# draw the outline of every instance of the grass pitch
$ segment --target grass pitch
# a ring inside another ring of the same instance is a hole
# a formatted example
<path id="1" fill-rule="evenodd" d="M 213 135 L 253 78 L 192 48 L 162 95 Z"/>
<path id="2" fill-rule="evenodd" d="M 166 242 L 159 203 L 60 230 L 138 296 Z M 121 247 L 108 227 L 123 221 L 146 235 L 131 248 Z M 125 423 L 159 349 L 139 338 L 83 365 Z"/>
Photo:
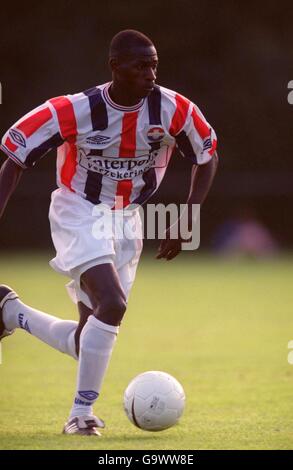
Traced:
<path id="1" fill-rule="evenodd" d="M 71 358 L 51 349 L 23 331 L 18 330 L 11 338 L 6 338 L 2 344 L 2 364 L 0 368 L 0 449 L 7 449 L 205 449 L 293 449 L 293 366 L 288 363 L 288 342 L 293 339 L 292 283 L 293 268 L 292 257 L 267 261 L 239 260 L 229 261 L 185 253 L 171 262 L 156 261 L 143 255 L 131 296 L 128 311 L 121 329 L 101 395 L 95 408 L 97 414 L 105 419 L 107 426 L 101 439 L 61 435 L 62 427 L 71 406 L 75 385 L 76 363 Z M 183 384 L 187 398 L 186 409 L 179 425 L 159 433 L 144 432 L 134 427 L 127 419 L 122 408 L 122 394 L 129 381 L 137 374 L 149 370 L 161 370 L 171 373 Z M 76 319 L 76 312 L 64 289 L 65 278 L 53 272 L 48 265 L 49 255 L 5 257 L 1 255 L 0 279 L 17 290 L 23 301 L 49 313 L 65 318 Z"/>

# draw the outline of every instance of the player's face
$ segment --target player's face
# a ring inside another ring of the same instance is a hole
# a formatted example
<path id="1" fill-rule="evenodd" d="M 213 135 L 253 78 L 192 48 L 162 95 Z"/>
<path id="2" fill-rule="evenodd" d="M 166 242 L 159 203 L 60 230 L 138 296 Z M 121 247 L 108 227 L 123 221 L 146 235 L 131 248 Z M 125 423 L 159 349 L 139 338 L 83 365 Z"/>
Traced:
<path id="1" fill-rule="evenodd" d="M 154 46 L 146 47 L 134 49 L 131 55 L 119 58 L 115 67 L 114 80 L 119 87 L 124 89 L 126 93 L 138 99 L 144 98 L 150 94 L 154 87 L 157 72 L 158 58 L 156 50 Z"/>

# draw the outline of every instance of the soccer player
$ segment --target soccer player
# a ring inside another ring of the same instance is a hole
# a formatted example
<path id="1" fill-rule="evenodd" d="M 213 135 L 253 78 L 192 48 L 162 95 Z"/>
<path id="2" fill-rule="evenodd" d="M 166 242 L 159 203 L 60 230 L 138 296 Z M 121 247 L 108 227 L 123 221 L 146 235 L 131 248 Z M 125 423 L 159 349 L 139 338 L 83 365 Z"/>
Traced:
<path id="1" fill-rule="evenodd" d="M 0 286 L 0 339 L 11 334 L 17 328 L 22 328 L 54 348 L 78 360 L 77 385 L 72 408 L 63 430 L 65 434 L 100 435 L 99 428 L 104 428 L 104 422 L 93 414 L 93 406 L 99 395 L 102 383 L 126 308 L 142 247 L 142 236 L 126 237 L 125 233 L 135 225 L 139 234 L 141 223 L 137 208 L 145 203 L 158 188 L 164 175 L 173 150 L 176 145 L 184 157 L 193 163 L 190 191 L 187 202 L 190 227 L 192 204 L 202 204 L 211 186 L 217 166 L 216 139 L 215 133 L 195 104 L 180 94 L 155 84 L 159 57 L 154 45 L 148 37 L 137 31 L 125 29 L 112 38 L 109 54 L 112 81 L 72 95 L 61 96 L 50 99 L 20 119 L 7 131 L 2 140 L 1 150 L 9 157 L 0 168 L 0 218 L 25 169 L 34 166 L 49 150 L 57 148 L 57 189 L 52 194 L 49 217 L 56 256 L 50 263 L 53 268 L 71 279 L 67 287 L 71 297 L 78 307 L 80 317 L 79 322 L 62 320 L 24 304 L 12 289 L 4 285 Z M 172 239 L 168 229 L 165 238 L 160 244 L 157 257 L 172 260 L 181 250 L 181 238 Z M 114 213 L 124 236 L 99 237 L 99 221 L 113 220 Z M 123 216 L 123 209 L 129 209 L 127 218 Z"/>

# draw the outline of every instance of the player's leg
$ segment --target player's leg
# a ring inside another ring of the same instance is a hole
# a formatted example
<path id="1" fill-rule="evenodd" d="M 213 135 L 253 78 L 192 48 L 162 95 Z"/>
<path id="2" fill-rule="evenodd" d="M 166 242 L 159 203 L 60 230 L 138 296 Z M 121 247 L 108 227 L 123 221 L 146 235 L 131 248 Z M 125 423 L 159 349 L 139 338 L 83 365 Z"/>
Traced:
<path id="1" fill-rule="evenodd" d="M 111 351 L 118 329 L 117 325 L 121 322 L 123 314 L 113 316 L 113 308 L 109 319 L 116 330 L 109 333 L 110 338 L 101 338 L 100 343 L 100 350 L 95 353 L 91 366 L 85 361 L 86 351 L 86 347 L 89 347 L 89 342 L 86 346 L 87 338 L 86 332 L 92 329 L 92 334 L 94 346 L 97 345 L 98 328 L 94 330 L 92 323 L 96 326 L 110 327 L 112 326 L 100 320 L 106 320 L 104 316 L 100 316 L 99 323 L 93 321 L 87 322 L 83 330 L 82 336 L 83 344 L 79 367 L 78 387 L 77 391 L 90 385 L 91 388 L 95 388 L 95 383 L 99 386 L 93 391 L 98 394 L 110 359 Z M 134 281 L 137 267 L 142 248 L 142 241 L 139 240 L 133 243 L 117 245 L 117 252 L 119 259 L 119 267 L 117 270 L 101 267 L 100 271 L 102 278 L 106 280 L 105 288 L 107 293 L 113 298 L 111 287 L 116 286 L 114 295 L 122 296 L 122 301 L 127 300 Z M 69 420 L 64 429 L 64 433 L 93 434 L 95 429 L 84 429 L 84 422 L 89 421 L 92 414 L 92 405 L 96 399 L 94 394 L 90 397 L 94 399 L 89 403 L 87 408 L 80 402 L 84 401 L 76 397 Z M 102 348 L 103 340 L 108 346 L 108 351 L 106 355 L 96 369 L 96 358 L 103 353 Z M 76 295 L 71 295 L 72 299 L 78 299 L 82 298 L 85 303 L 91 304 L 87 295 L 85 298 L 83 293 L 78 288 Z M 85 271 L 85 275 L 81 278 L 89 280 L 88 284 L 95 283 L 97 276 L 92 279 L 86 275 L 91 273 Z M 83 309 L 83 315 L 89 317 L 90 309 Z M 98 301 L 101 294 L 97 293 Z M 87 382 L 88 379 L 97 382 Z M 82 287 L 87 288 L 84 282 Z M 131 254 L 129 252 L 130 247 L 132 247 Z M 119 284 L 117 280 L 117 273 L 119 278 Z M 99 314 L 103 313 L 101 310 L 97 312 Z M 100 287 L 103 284 L 98 281 Z M 84 376 L 84 381 L 80 378 Z M 112 275 L 114 272 L 114 281 Z M 76 286 L 81 283 L 77 283 Z"/>
<path id="2" fill-rule="evenodd" d="M 23 303 L 12 289 L 6 286 L 0 286 L 0 338 L 12 333 L 16 328 L 20 328 L 26 331 L 52 347 L 77 359 L 75 344 L 75 334 L 78 322 L 69 320 L 63 320 L 33 308 Z"/>
<path id="3" fill-rule="evenodd" d="M 70 272 L 72 279 L 73 280 L 66 285 L 67 291 L 72 301 L 77 305 L 79 313 L 79 322 L 77 328 L 75 332 L 75 340 L 77 356 L 79 354 L 79 350 L 80 336 L 82 330 L 87 321 L 88 317 L 93 314 L 93 306 L 88 296 L 80 286 L 81 280 L 81 275 L 86 271 L 92 267 L 101 264 L 114 263 L 114 256 L 102 256 L 89 261 L 73 268 Z"/>
<path id="4" fill-rule="evenodd" d="M 81 286 L 87 294 L 91 301 L 94 314 L 89 316 L 80 336 L 80 344 L 79 365 L 77 385 L 77 389 L 73 407 L 71 411 L 70 418 L 78 416 L 88 416 L 92 415 L 92 407 L 100 392 L 102 382 L 106 372 L 119 329 L 119 325 L 126 310 L 126 298 L 120 283 L 119 276 L 112 262 L 92 267 L 83 273 L 81 277 Z"/>
<path id="5" fill-rule="evenodd" d="M 83 303 L 84 302 L 79 301 L 77 303 L 80 317 L 79 322 L 77 328 L 75 332 L 75 342 L 77 355 L 79 355 L 80 340 L 80 336 L 81 332 L 87 321 L 89 316 L 93 314 L 93 310 Z"/>

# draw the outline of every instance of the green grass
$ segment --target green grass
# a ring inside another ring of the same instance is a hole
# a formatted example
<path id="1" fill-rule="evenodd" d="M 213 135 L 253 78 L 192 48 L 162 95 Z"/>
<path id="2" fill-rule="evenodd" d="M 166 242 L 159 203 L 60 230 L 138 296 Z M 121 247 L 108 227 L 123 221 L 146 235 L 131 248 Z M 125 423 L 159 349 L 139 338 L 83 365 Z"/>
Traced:
<path id="1" fill-rule="evenodd" d="M 129 303 L 129 308 L 120 332 L 96 411 L 108 423 L 101 439 L 60 435 L 62 427 L 71 405 L 75 386 L 76 362 L 43 344 L 23 331 L 18 330 L 15 335 L 3 341 L 2 354 L 3 363 L 0 367 L 0 449 L 248 449 L 293 449 L 293 366 L 287 363 L 288 341 L 293 339 L 292 283 L 293 261 L 291 257 L 267 261 L 239 260 L 231 261 L 185 254 L 172 262 L 156 261 L 143 256 Z M 133 426 L 127 419 L 122 408 L 122 394 L 129 381 L 137 374 L 149 370 L 162 370 L 171 373 L 183 384 L 187 398 L 186 409 L 179 425 L 160 433 L 143 432 Z M 49 257 L 45 255 L 32 257 L 19 255 L 14 257 L 1 257 L 0 279 L 14 287 L 19 293 L 24 301 L 40 309 L 64 318 L 76 318 L 75 308 L 67 296 L 64 286 L 66 279 L 52 271 L 47 264 Z"/>

